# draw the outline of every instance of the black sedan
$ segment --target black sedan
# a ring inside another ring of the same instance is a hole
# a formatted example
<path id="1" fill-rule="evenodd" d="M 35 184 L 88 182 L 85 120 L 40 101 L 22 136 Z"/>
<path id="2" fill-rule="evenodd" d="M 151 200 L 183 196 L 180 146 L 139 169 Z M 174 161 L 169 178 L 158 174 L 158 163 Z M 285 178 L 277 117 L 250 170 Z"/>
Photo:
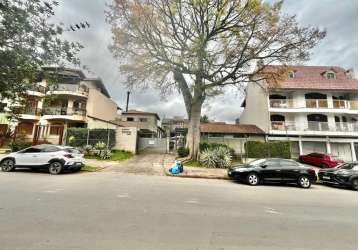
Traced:
<path id="1" fill-rule="evenodd" d="M 228 171 L 228 176 L 234 179 L 241 181 L 246 181 L 250 185 L 257 185 L 260 183 L 268 182 L 275 183 L 294 183 L 298 184 L 301 188 L 309 188 L 312 183 L 316 181 L 316 174 L 314 169 L 306 167 L 295 161 L 291 160 L 275 158 L 270 158 L 266 159 L 262 159 L 256 160 L 244 165 L 238 165 L 231 167 Z"/>
<path id="2" fill-rule="evenodd" d="M 353 188 L 354 190 L 358 191 L 358 162 L 348 162 L 350 163 L 345 163 L 336 167 L 337 168 L 329 169 L 321 169 L 318 174 L 320 182 L 324 184 L 331 184 L 340 186 Z"/>

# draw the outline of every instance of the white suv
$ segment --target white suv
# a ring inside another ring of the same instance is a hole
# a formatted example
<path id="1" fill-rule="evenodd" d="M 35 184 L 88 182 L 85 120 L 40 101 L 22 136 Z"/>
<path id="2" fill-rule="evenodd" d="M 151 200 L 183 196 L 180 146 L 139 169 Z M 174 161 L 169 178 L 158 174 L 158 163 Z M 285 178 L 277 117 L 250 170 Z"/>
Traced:
<path id="1" fill-rule="evenodd" d="M 62 146 L 47 144 L 43 144 L 41 145 L 33 146 L 20 151 L 11 153 L 5 156 L 0 162 L 0 164 L 2 171 L 7 172 L 14 170 L 17 167 L 41 168 L 47 168 L 51 174 L 59 174 L 63 170 L 71 170 L 74 172 L 79 171 L 85 164 L 84 160 L 83 155 L 80 151 L 72 147 Z"/>

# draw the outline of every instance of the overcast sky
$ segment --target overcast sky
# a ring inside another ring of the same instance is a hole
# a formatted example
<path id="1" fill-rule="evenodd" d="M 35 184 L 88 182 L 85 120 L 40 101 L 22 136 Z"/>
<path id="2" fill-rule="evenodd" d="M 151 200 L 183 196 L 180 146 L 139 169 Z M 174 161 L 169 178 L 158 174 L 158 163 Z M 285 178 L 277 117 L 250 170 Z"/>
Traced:
<path id="1" fill-rule="evenodd" d="M 313 25 L 327 30 L 327 37 L 312 51 L 313 55 L 307 65 L 318 65 L 341 66 L 347 68 L 354 68 L 358 74 L 358 1 L 354 0 L 285 0 L 284 11 L 290 14 L 296 14 L 299 22 L 305 25 Z M 112 56 L 108 49 L 111 39 L 110 27 L 105 21 L 106 4 L 111 0 L 62 0 L 56 11 L 56 19 L 64 23 L 67 27 L 72 24 L 88 21 L 91 25 L 90 29 L 73 32 L 66 32 L 65 37 L 70 40 L 80 42 L 84 47 L 80 54 L 81 63 L 90 68 L 91 72 L 85 74 L 102 78 L 112 97 L 120 107 L 124 108 L 127 90 L 123 84 L 124 79 L 118 71 L 119 64 Z M 186 116 L 185 109 L 181 96 L 177 93 L 162 100 L 156 90 L 149 89 L 145 90 L 137 90 L 132 92 L 129 108 L 134 109 L 157 112 L 161 118 L 177 115 Z M 242 93 L 227 90 L 228 93 L 206 102 L 203 112 L 211 119 L 219 121 L 233 122 L 240 114 L 241 110 L 239 106 L 242 98 Z"/>

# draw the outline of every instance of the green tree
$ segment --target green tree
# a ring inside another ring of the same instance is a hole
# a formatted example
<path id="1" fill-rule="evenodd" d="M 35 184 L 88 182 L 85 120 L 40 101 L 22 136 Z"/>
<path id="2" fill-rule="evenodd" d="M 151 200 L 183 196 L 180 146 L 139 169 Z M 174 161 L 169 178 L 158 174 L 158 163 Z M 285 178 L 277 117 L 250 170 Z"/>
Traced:
<path id="1" fill-rule="evenodd" d="M 202 115 L 204 116 L 201 116 L 200 122 L 203 123 L 209 123 L 209 117 L 206 115 Z"/>
<path id="2" fill-rule="evenodd" d="M 58 4 L 58 1 L 27 0 L 0 0 L 0 98 L 6 98 L 13 100 L 25 92 L 32 82 L 36 81 L 41 73 L 40 68 L 44 65 L 48 65 L 52 64 L 61 65 L 67 62 L 73 64 L 78 65 L 79 61 L 76 55 L 81 48 L 81 44 L 71 42 L 61 39 L 61 35 L 64 30 L 62 26 L 50 22 L 51 17 L 55 16 L 54 9 Z"/>
<path id="3" fill-rule="evenodd" d="M 313 27 L 300 27 L 295 17 L 281 14 L 282 0 L 271 4 L 258 0 L 117 0 L 111 5 L 107 15 L 107 20 L 112 25 L 113 37 L 113 43 L 110 47 L 114 56 L 120 59 L 120 70 L 127 75 L 127 83 L 131 86 L 145 87 L 151 85 L 159 88 L 163 91 L 176 89 L 182 94 L 189 120 L 187 143 L 191 158 L 198 158 L 200 137 L 200 120 L 203 103 L 209 97 L 222 94 L 225 86 L 243 86 L 247 83 L 259 82 L 265 78 L 263 73 L 265 66 L 273 63 L 288 64 L 306 61 L 309 57 L 309 51 L 325 36 L 325 32 Z"/>

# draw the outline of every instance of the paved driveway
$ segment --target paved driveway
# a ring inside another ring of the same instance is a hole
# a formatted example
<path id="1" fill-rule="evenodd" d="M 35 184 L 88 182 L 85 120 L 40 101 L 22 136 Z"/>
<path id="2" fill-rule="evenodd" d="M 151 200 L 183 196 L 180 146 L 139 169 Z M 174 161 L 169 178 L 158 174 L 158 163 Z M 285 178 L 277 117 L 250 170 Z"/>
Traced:
<path id="1" fill-rule="evenodd" d="M 93 165 L 105 167 L 104 172 L 128 173 L 130 174 L 153 175 L 165 175 L 164 172 L 163 166 L 169 166 L 173 164 L 175 158 L 174 155 L 164 154 L 139 154 L 128 160 L 121 162 L 116 162 L 110 161 L 110 162 L 91 160 L 87 160 L 88 165 Z"/>

